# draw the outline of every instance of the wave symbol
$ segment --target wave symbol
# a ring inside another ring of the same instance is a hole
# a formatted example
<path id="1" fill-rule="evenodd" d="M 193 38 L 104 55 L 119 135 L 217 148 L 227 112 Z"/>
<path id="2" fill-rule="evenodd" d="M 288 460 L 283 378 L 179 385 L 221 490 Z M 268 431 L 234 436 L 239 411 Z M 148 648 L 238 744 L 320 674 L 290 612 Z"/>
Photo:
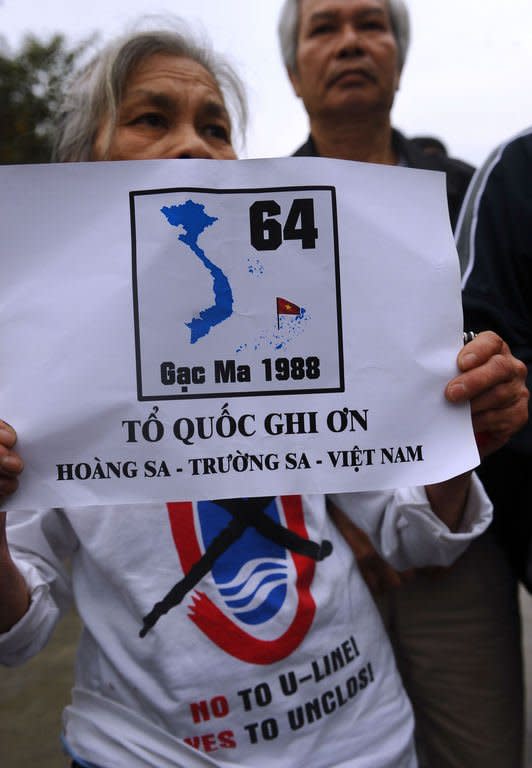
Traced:
<path id="1" fill-rule="evenodd" d="M 274 616 L 281 608 L 287 593 L 287 583 L 288 577 L 286 560 L 273 558 L 259 558 L 246 562 L 237 574 L 231 581 L 219 586 L 219 591 L 228 610 L 237 618 L 244 623 L 250 625 L 256 625 L 264 623 Z"/>

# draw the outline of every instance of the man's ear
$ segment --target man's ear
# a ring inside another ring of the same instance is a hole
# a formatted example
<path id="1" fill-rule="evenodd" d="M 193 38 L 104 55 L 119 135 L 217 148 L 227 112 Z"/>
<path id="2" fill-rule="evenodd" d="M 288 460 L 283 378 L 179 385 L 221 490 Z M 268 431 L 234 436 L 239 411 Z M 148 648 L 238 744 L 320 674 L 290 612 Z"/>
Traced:
<path id="1" fill-rule="evenodd" d="M 287 74 L 294 90 L 296 96 L 300 98 L 301 96 L 299 85 L 299 79 L 297 71 L 289 68 L 287 68 Z"/>

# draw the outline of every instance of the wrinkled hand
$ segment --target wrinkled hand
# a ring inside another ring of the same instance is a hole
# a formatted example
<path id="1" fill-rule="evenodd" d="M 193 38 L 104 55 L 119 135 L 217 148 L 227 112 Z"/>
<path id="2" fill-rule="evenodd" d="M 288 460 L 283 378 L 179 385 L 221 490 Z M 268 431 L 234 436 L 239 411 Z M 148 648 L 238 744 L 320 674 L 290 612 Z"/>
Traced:
<path id="1" fill-rule="evenodd" d="M 30 602 L 30 597 L 25 581 L 12 560 L 7 543 L 6 530 L 6 513 L 0 510 L 0 634 L 7 631 L 27 612 Z M 14 449 L 17 437 L 14 429 L 0 419 L 0 505 L 3 498 L 15 491 L 18 486 L 18 475 L 23 471 L 23 462 Z"/>
<path id="2" fill-rule="evenodd" d="M 414 569 L 401 572 L 395 570 L 378 554 L 366 533 L 353 524 L 348 517 L 329 501 L 327 507 L 330 516 L 341 534 L 351 548 L 356 559 L 361 574 L 372 593 L 377 594 L 397 588 L 413 579 L 415 573 Z"/>
<path id="3" fill-rule="evenodd" d="M 18 488 L 18 475 L 23 471 L 23 462 L 19 455 L 15 452 L 14 447 L 16 443 L 17 437 L 15 430 L 5 422 L 0 420 L 0 505 L 3 498 L 13 493 Z"/>
<path id="4" fill-rule="evenodd" d="M 486 456 L 504 445 L 508 439 L 525 425 L 528 419 L 528 408 L 529 392 L 526 386 L 527 369 L 524 363 L 513 356 L 507 344 L 496 334 L 490 331 L 481 333 L 461 349 L 457 362 L 461 373 L 448 383 L 445 392 L 446 398 L 452 403 L 470 402 L 473 426 L 477 441 L 480 457 Z"/>

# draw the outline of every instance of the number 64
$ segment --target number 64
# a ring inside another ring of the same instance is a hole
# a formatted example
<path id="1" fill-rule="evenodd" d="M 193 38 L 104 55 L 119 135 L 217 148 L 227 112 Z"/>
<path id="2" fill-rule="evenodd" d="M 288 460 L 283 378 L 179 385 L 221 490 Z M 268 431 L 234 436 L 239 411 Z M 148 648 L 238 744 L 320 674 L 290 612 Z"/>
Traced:
<path id="1" fill-rule="evenodd" d="M 293 199 L 284 227 L 276 217 L 281 215 L 281 207 L 276 201 L 272 200 L 257 201 L 250 206 L 250 239 L 253 246 L 257 251 L 276 250 L 282 244 L 283 240 L 300 240 L 303 249 L 314 249 L 319 232 L 315 225 L 314 208 L 314 202 L 312 198 Z"/>

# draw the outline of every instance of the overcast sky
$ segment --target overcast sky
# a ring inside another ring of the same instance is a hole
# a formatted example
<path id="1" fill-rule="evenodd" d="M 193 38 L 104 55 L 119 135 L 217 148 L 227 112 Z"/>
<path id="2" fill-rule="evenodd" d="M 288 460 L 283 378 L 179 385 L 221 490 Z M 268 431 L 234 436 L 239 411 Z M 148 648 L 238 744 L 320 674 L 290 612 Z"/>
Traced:
<path id="1" fill-rule="evenodd" d="M 475 164 L 481 162 L 494 145 L 532 123 L 532 0 L 408 0 L 412 21 L 413 34 L 412 45 L 393 113 L 394 124 L 409 135 L 432 134 L 444 140 L 452 154 Z M 278 52 L 276 25 L 282 0 L 95 0 L 0 0 L 0 34 L 11 48 L 16 49 L 25 33 L 33 33 L 41 38 L 62 31 L 74 44 L 97 30 L 103 39 L 117 33 L 143 13 L 176 13 L 207 31 L 218 49 L 228 56 L 246 82 L 252 116 L 243 157 L 283 156 L 291 153 L 306 137 L 307 118 L 290 88 Z"/>

